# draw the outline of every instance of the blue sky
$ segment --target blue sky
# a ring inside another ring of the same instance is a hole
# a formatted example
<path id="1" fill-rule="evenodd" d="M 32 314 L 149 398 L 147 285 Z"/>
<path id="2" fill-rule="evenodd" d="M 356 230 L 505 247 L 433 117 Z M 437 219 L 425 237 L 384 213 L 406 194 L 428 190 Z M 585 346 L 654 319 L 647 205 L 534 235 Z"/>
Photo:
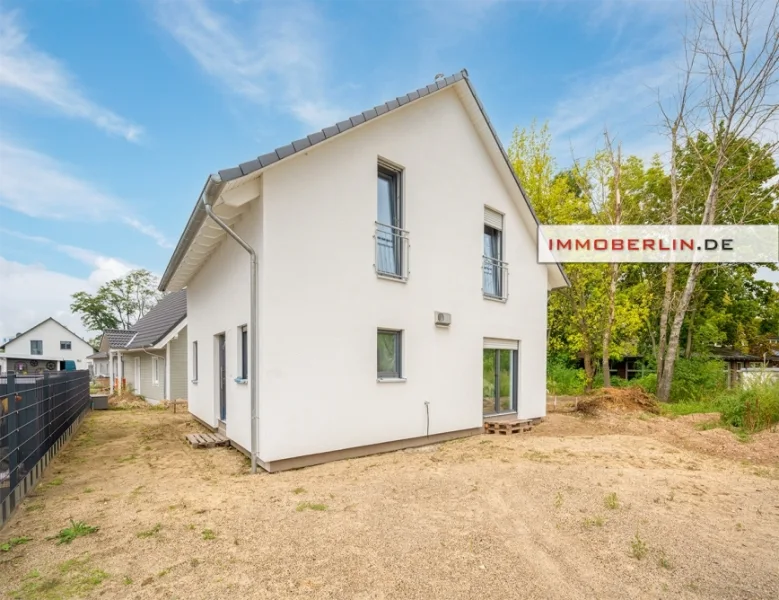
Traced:
<path id="1" fill-rule="evenodd" d="M 664 148 L 657 131 L 656 95 L 672 92 L 684 21 L 683 2 L 438 0 L 357 3 L 317 2 L 98 0 L 0 0 L 0 286 L 0 338 L 18 332 L 51 315 L 83 334 L 78 318 L 68 313 L 69 295 L 81 289 L 89 290 L 137 265 L 161 274 L 207 175 L 247 160 L 433 80 L 436 73 L 450 74 L 466 67 L 505 145 L 515 127 L 548 120 L 555 139 L 554 149 L 561 164 L 594 151 L 606 124 L 628 151 L 646 157 Z"/>

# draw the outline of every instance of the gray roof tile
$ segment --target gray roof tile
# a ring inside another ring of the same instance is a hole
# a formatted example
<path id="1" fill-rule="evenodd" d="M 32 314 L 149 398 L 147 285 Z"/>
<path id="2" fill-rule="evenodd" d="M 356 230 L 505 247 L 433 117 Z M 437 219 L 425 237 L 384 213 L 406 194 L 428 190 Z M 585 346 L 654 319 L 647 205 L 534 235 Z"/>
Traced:
<path id="1" fill-rule="evenodd" d="M 109 348 L 113 349 L 118 348 L 125 348 L 128 343 L 130 342 L 137 332 L 135 329 L 129 330 L 109 329 L 104 331 L 103 336 L 107 338 L 109 343 Z"/>
<path id="2" fill-rule="evenodd" d="M 386 105 L 389 111 L 393 110 L 399 107 L 400 106 L 397 99 L 394 99 L 387 102 Z"/>
<path id="3" fill-rule="evenodd" d="M 415 92 L 420 96 L 418 97 L 423 97 L 429 95 L 429 91 L 427 87 L 422 87 L 424 88 L 420 88 Z"/>
<path id="4" fill-rule="evenodd" d="M 361 113 L 360 115 L 356 115 L 350 118 L 350 123 L 351 121 L 352 126 L 356 126 L 365 122 L 365 118 Z"/>
<path id="5" fill-rule="evenodd" d="M 401 106 L 402 106 L 409 103 L 410 101 L 408 94 L 397 98 L 396 99 L 400 107 Z"/>
<path id="6" fill-rule="evenodd" d="M 187 313 L 187 305 L 186 290 L 181 290 L 166 295 L 143 317 L 132 328 L 138 333 L 126 347 L 128 349 L 136 349 L 156 345 L 185 318 Z"/>
<path id="7" fill-rule="evenodd" d="M 243 174 L 246 175 L 263 167 L 258 160 L 254 158 L 254 160 L 243 163 L 239 166 Z"/>
<path id="8" fill-rule="evenodd" d="M 295 153 L 295 150 L 291 143 L 287 145 L 276 149 L 276 153 L 280 160 Z"/>
<path id="9" fill-rule="evenodd" d="M 295 151 L 298 152 L 307 148 L 311 146 L 311 141 L 307 138 L 303 138 L 293 142 L 292 145 Z"/>
<path id="10" fill-rule="evenodd" d="M 410 100 L 414 100 L 419 98 L 420 96 L 418 92 L 416 91 L 414 91 L 407 94 L 407 96 L 409 99 Z"/>
<path id="11" fill-rule="evenodd" d="M 379 115 L 378 114 L 376 110 L 377 109 L 372 109 L 365 111 L 361 114 L 366 121 L 374 118 Z"/>
<path id="12" fill-rule="evenodd" d="M 261 164 L 263 168 L 278 161 L 279 158 L 275 151 L 268 153 L 264 154 L 258 157 L 258 159 Z"/>
<path id="13" fill-rule="evenodd" d="M 309 135 L 308 138 L 312 145 L 316 144 L 326 139 L 325 134 L 321 131 L 320 131 Z"/>
<path id="14" fill-rule="evenodd" d="M 351 128 L 353 126 L 352 125 L 351 121 L 346 120 L 348 121 L 342 121 L 337 123 L 336 126 L 338 129 L 339 133 L 341 133 Z"/>
<path id="15" fill-rule="evenodd" d="M 388 112 L 388 108 L 386 104 L 387 103 L 373 107 L 377 114 L 377 116 L 379 116 Z"/>
<path id="16" fill-rule="evenodd" d="M 233 168 L 224 169 L 219 171 L 219 174 L 222 179 L 228 181 L 240 177 L 244 175 L 240 168 L 241 167 L 231 167 Z"/>
<path id="17" fill-rule="evenodd" d="M 334 125 L 335 126 L 330 126 L 323 129 L 322 131 L 326 138 L 329 138 L 334 136 L 338 134 L 340 132 L 339 131 L 338 127 Z"/>

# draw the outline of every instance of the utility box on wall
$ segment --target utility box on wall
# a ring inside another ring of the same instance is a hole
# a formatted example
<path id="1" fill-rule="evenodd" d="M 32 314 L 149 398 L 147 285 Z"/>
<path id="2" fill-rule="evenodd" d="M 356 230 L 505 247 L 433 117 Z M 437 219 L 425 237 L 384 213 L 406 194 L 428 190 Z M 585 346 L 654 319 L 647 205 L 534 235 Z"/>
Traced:
<path id="1" fill-rule="evenodd" d="M 441 327 L 447 327 L 451 325 L 451 314 L 449 313 L 435 311 L 435 325 Z"/>

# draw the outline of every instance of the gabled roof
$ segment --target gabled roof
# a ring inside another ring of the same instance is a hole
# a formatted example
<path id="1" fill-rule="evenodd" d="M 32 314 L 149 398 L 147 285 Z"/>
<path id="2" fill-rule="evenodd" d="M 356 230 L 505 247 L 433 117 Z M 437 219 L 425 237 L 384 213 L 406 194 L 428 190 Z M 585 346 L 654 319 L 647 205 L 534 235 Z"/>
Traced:
<path id="1" fill-rule="evenodd" d="M 98 352 L 93 354 L 86 357 L 88 359 L 96 360 L 97 359 L 107 359 L 108 357 L 108 353 L 106 352 Z"/>
<path id="2" fill-rule="evenodd" d="M 206 221 L 206 215 L 201 199 L 212 182 L 227 184 L 226 190 L 231 188 L 232 183 L 239 184 L 253 175 L 277 163 L 350 130 L 421 99 L 453 86 L 466 86 L 469 101 L 476 106 L 502 159 L 510 174 L 535 225 L 539 225 L 538 219 L 491 122 L 470 81 L 467 70 L 463 70 L 446 78 L 437 78 L 433 83 L 386 102 L 268 153 L 234 167 L 220 170 L 217 175 L 210 175 L 199 197 L 159 284 L 159 290 L 166 291 L 195 239 Z M 219 230 L 209 237 L 213 240 L 204 252 L 199 250 L 196 254 L 201 261 L 220 243 L 223 232 Z M 560 263 L 548 267 L 558 269 L 564 286 L 571 285 Z M 222 214 L 221 218 L 229 225 L 236 219 L 236 215 Z M 183 287 L 179 281 L 177 287 Z"/>
<path id="3" fill-rule="evenodd" d="M 4 349 L 6 345 L 12 342 L 18 338 L 23 336 L 31 332 L 48 321 L 52 321 L 58 325 L 63 329 L 72 335 L 86 344 L 91 346 L 91 344 L 73 332 L 58 321 L 52 317 L 48 317 L 50 318 L 45 319 L 27 330 L 19 334 L 15 337 L 11 339 L 0 345 L 0 349 Z"/>
<path id="4" fill-rule="evenodd" d="M 126 345 L 127 349 L 137 349 L 152 346 L 161 340 L 185 318 L 187 313 L 187 305 L 186 290 L 181 290 L 166 295 L 143 317 L 132 328 L 137 332 L 133 339 Z"/>
<path id="5" fill-rule="evenodd" d="M 186 290 L 181 290 L 166 295 L 135 324 L 132 329 L 122 330 L 114 329 L 104 330 L 104 338 L 108 340 L 110 349 L 132 350 L 150 347 L 155 345 L 160 341 L 186 318 L 187 309 Z"/>
<path id="6" fill-rule="evenodd" d="M 120 348 L 124 348 L 135 336 L 137 332 L 134 330 L 109 329 L 104 331 L 103 335 L 108 341 L 108 345 L 110 349 Z"/>

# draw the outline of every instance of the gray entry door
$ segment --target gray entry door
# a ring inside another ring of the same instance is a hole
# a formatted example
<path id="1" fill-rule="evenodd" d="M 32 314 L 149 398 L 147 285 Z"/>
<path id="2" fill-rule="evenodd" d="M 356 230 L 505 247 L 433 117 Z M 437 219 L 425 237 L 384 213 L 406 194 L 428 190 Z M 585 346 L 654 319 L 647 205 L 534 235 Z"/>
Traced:
<path id="1" fill-rule="evenodd" d="M 221 421 L 226 421 L 226 364 L 225 341 L 225 334 L 221 334 L 217 336 L 218 354 L 218 371 L 219 393 L 219 417 Z"/>

